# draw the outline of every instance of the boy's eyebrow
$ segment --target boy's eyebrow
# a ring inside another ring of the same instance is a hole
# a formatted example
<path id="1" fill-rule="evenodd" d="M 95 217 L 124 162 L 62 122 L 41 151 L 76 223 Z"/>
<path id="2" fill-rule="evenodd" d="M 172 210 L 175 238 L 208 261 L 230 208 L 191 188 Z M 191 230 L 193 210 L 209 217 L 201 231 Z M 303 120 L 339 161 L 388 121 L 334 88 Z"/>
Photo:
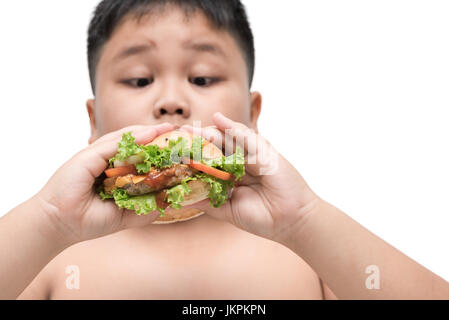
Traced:
<path id="1" fill-rule="evenodd" d="M 156 49 L 157 47 L 154 42 L 149 42 L 151 43 L 140 45 L 135 45 L 127 48 L 120 52 L 113 60 L 118 61 L 134 55 L 138 55 L 142 53 Z"/>
<path id="2" fill-rule="evenodd" d="M 217 56 L 221 56 L 222 58 L 226 58 L 226 54 L 224 52 L 221 47 L 209 42 L 194 42 L 190 41 L 185 43 L 183 47 L 188 50 L 199 52 L 205 52 L 213 54 Z M 131 46 L 125 49 L 118 54 L 113 60 L 117 61 L 124 59 L 130 56 L 138 55 L 142 53 L 157 49 L 157 45 L 151 40 L 148 44 L 138 45 Z"/>
<path id="3" fill-rule="evenodd" d="M 225 53 L 220 46 L 207 42 L 194 42 L 190 41 L 185 43 L 184 48 L 187 49 L 199 52 L 203 52 L 212 53 L 212 54 L 226 58 L 226 54 Z"/>

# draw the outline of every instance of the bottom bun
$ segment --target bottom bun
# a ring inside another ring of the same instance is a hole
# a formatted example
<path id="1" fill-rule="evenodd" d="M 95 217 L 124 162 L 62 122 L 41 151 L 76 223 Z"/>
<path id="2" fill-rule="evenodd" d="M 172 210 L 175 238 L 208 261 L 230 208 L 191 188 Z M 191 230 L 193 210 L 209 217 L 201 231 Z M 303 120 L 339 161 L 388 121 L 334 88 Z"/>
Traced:
<path id="1" fill-rule="evenodd" d="M 182 208 L 178 209 L 168 208 L 165 211 L 164 215 L 157 218 L 152 224 L 167 224 L 186 221 L 196 218 L 204 214 L 205 212 L 199 209 L 190 207 L 188 208 Z M 185 201 L 181 205 L 183 206 L 192 205 L 208 198 L 207 196 L 210 190 L 209 184 L 204 182 L 201 180 L 194 180 L 187 183 L 187 184 L 191 190 L 189 194 L 185 196 Z"/>
<path id="2" fill-rule="evenodd" d="M 164 216 L 163 217 L 159 217 L 156 221 L 153 222 L 153 224 L 169 224 L 179 222 L 187 221 L 198 217 L 204 214 L 204 212 L 198 209 L 190 208 L 184 209 L 182 208 L 178 210 L 172 209 L 176 212 L 169 213 L 170 209 L 166 211 Z"/>

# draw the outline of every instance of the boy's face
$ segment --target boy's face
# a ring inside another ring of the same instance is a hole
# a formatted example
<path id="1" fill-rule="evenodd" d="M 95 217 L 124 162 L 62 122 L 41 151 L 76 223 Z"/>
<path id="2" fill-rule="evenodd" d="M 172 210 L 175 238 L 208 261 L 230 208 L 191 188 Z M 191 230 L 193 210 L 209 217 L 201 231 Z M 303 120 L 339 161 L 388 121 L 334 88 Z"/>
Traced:
<path id="1" fill-rule="evenodd" d="M 258 92 L 249 92 L 247 68 L 242 54 L 237 44 L 229 33 L 211 28 L 207 19 L 202 13 L 196 13 L 187 20 L 183 11 L 177 8 L 167 7 L 164 12 L 142 19 L 139 24 L 136 19 L 126 19 L 115 31 L 104 47 L 97 67 L 96 80 L 96 98 L 87 102 L 91 126 L 90 143 L 107 133 L 131 125 L 151 125 L 167 122 L 181 126 L 185 124 L 193 125 L 195 121 L 201 121 L 201 127 L 212 125 L 212 116 L 217 110 L 230 118 L 257 130 L 257 121 L 261 106 L 261 97 Z"/>

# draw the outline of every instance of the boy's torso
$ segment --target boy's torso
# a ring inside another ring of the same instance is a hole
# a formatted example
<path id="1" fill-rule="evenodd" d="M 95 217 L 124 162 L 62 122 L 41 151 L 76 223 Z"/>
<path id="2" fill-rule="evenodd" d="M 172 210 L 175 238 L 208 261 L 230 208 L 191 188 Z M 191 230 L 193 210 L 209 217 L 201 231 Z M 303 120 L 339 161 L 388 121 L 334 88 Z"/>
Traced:
<path id="1" fill-rule="evenodd" d="M 98 239 L 81 243 L 67 249 L 47 265 L 40 276 L 49 279 L 50 299 L 322 299 L 321 287 L 318 278 L 312 269 L 301 259 L 288 249 L 274 242 L 246 233 L 227 223 L 203 215 L 202 217 L 186 222 L 169 225 L 154 225 L 139 229 L 131 229 Z M 77 276 L 79 280 L 79 290 L 77 287 Z"/>

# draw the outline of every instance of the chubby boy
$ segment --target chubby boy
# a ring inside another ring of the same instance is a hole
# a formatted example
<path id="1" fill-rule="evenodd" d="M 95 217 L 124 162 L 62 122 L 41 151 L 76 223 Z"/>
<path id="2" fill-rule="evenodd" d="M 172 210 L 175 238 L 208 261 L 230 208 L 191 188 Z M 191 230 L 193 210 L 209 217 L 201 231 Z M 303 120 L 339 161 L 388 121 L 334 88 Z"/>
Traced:
<path id="1" fill-rule="evenodd" d="M 61 167 L 39 193 L 0 219 L 0 239 L 3 246 L 0 256 L 3 266 L 0 272 L 1 298 L 38 299 L 332 299 L 449 298 L 449 284 L 390 246 L 315 194 L 295 169 L 280 154 L 272 153 L 277 166 L 270 175 L 263 175 L 260 163 L 247 164 L 247 176 L 235 189 L 230 200 L 218 209 L 210 207 L 206 201 L 200 204 L 208 214 L 186 222 L 166 225 L 151 224 L 158 216 L 157 212 L 142 217 L 118 208 L 111 202 L 102 202 L 93 188 L 94 181 L 108 166 L 107 160 L 114 155 L 122 133 L 131 131 L 140 144 L 151 142 L 156 136 L 177 128 L 191 132 L 194 121 L 201 121 L 205 138 L 220 135 L 227 129 L 241 139 L 259 138 L 267 148 L 270 144 L 258 134 L 257 125 L 262 103 L 260 92 L 250 92 L 254 69 L 254 51 L 253 38 L 244 8 L 239 0 L 104 0 L 98 6 L 89 28 L 88 57 L 94 99 L 86 102 L 91 128 L 90 144 Z M 366 285 L 367 267 L 376 265 L 381 281 L 374 288 Z M 75 272 L 80 282 L 75 287 L 68 285 L 69 272 Z M 278 127 L 288 135 L 288 128 Z"/>

